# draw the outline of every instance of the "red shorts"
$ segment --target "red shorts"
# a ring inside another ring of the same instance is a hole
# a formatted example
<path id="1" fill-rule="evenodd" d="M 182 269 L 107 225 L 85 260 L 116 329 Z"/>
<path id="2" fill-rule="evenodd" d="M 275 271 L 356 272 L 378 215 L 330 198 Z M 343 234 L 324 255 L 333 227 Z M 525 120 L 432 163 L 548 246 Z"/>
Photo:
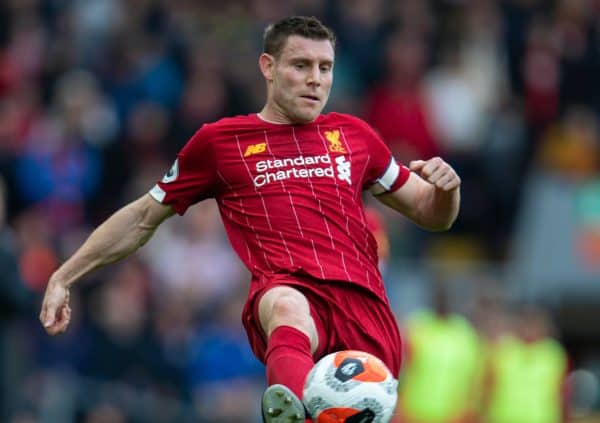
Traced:
<path id="1" fill-rule="evenodd" d="M 318 349 L 313 356 L 315 362 L 323 356 L 333 352 L 350 349 L 368 352 L 380 358 L 397 378 L 399 373 L 402 359 L 402 348 L 400 335 L 397 323 L 389 304 L 364 288 L 350 283 L 335 281 L 325 281 L 297 275 L 279 275 L 271 279 L 258 281 L 253 279 L 248 299 L 244 308 L 242 319 L 253 352 L 261 362 L 265 363 L 266 336 L 259 322 L 258 305 L 263 294 L 271 288 L 282 285 L 291 286 L 304 294 L 310 305 L 310 311 L 316 325 L 319 341 Z"/>

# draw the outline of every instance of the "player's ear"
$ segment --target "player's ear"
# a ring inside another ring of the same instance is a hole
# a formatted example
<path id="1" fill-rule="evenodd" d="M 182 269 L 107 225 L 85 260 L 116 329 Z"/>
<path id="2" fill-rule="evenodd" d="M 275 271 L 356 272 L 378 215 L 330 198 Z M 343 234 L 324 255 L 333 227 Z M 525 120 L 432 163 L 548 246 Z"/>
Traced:
<path id="1" fill-rule="evenodd" d="M 271 55 L 266 53 L 262 53 L 259 58 L 259 66 L 262 73 L 264 77 L 267 81 L 273 81 L 273 76 L 275 64 L 275 58 Z"/>

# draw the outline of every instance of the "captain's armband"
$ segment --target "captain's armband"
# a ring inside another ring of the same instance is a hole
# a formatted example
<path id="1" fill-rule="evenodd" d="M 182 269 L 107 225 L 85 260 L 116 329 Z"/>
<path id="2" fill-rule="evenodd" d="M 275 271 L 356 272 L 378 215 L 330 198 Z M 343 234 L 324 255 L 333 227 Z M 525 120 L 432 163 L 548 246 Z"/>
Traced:
<path id="1" fill-rule="evenodd" d="M 394 191 L 404 184 L 408 178 L 409 170 L 403 166 L 399 166 L 395 159 L 392 157 L 388 166 L 384 172 L 369 189 L 373 195 L 378 195 L 393 191 Z"/>

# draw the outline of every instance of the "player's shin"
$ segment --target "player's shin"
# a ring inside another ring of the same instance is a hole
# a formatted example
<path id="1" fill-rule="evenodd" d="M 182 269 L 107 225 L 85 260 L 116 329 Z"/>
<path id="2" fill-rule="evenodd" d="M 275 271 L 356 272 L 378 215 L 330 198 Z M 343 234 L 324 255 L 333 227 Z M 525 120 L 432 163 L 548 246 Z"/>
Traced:
<path id="1" fill-rule="evenodd" d="M 266 366 L 267 380 L 269 387 L 263 395 L 262 403 L 263 421 L 269 423 L 311 422 L 311 420 L 305 420 L 306 415 L 304 406 L 301 400 L 305 380 L 314 363 L 312 358 L 310 340 L 304 333 L 290 326 L 279 326 L 270 334 L 266 354 Z"/>
<path id="2" fill-rule="evenodd" d="M 314 363 L 311 352 L 310 340 L 306 334 L 290 326 L 278 326 L 271 334 L 268 341 L 268 345 L 266 353 L 266 367 L 267 381 L 269 385 L 278 384 L 285 385 L 301 399 L 305 380 Z"/>

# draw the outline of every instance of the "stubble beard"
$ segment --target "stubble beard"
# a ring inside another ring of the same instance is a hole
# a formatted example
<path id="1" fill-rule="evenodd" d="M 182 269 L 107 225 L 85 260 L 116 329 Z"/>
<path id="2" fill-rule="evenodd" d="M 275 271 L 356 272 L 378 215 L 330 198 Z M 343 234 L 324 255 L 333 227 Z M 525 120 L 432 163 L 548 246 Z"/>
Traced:
<path id="1" fill-rule="evenodd" d="M 322 109 L 315 109 L 311 110 L 305 107 L 298 105 L 298 100 L 294 99 L 281 99 L 281 101 L 274 101 L 281 114 L 287 118 L 292 124 L 303 124 L 312 122 L 318 117 Z"/>
<path id="2" fill-rule="evenodd" d="M 310 107 L 306 105 L 302 105 L 303 100 L 299 98 L 294 98 L 296 99 L 291 99 L 288 103 L 289 107 L 287 111 L 289 117 L 294 119 L 294 123 L 303 123 L 301 124 L 309 123 L 313 121 L 318 118 L 322 111 L 324 107 L 323 103 Z"/>

